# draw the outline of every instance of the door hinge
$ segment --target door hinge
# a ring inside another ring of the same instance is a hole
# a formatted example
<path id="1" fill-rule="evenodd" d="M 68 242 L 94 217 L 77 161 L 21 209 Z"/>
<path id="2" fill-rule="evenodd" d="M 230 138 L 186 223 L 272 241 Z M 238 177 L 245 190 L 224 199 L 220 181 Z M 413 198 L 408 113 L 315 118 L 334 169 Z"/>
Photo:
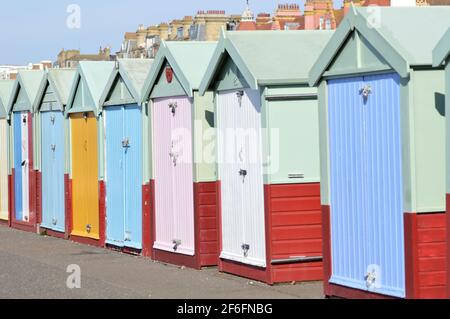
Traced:
<path id="1" fill-rule="evenodd" d="M 177 107 L 177 102 L 171 102 L 173 103 L 169 103 L 169 107 L 173 116 L 177 115 L 176 114 L 176 110 L 178 106 Z"/>
<path id="2" fill-rule="evenodd" d="M 250 245 L 249 244 L 245 244 L 245 243 L 241 245 L 241 250 L 242 248 L 244 257 L 247 257 L 248 255 L 248 253 L 250 249 Z"/>
<path id="3" fill-rule="evenodd" d="M 172 242 L 174 246 L 173 245 L 173 250 L 176 252 L 179 246 L 181 246 L 181 240 L 176 239 L 175 238 Z"/>
<path id="4" fill-rule="evenodd" d="M 372 89 L 370 85 L 365 85 L 364 87 L 360 89 L 359 93 L 361 94 L 359 95 L 362 95 L 364 99 L 367 99 L 372 92 Z"/>
<path id="5" fill-rule="evenodd" d="M 51 123 L 54 125 L 55 121 L 55 117 L 53 114 L 50 118 Z"/>
<path id="6" fill-rule="evenodd" d="M 241 169 L 240 168 L 239 175 L 240 176 L 241 176 L 243 180 L 243 184 L 245 181 L 245 179 L 248 173 L 247 170 Z"/>
<path id="7" fill-rule="evenodd" d="M 244 91 L 242 90 L 241 90 L 237 92 L 236 95 L 238 99 L 238 102 L 240 108 L 242 105 L 242 100 L 244 95 Z"/>

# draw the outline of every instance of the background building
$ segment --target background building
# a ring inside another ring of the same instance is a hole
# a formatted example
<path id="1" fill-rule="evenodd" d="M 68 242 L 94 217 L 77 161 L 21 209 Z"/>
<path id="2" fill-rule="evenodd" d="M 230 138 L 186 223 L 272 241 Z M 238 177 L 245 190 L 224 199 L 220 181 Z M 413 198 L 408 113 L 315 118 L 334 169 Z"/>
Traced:
<path id="1" fill-rule="evenodd" d="M 63 48 L 59 54 L 58 53 L 57 60 L 55 63 L 55 67 L 60 68 L 76 68 L 80 61 L 111 61 L 115 60 L 115 56 L 111 56 L 111 51 L 109 47 L 104 48 L 104 50 L 101 46 L 97 54 L 83 54 L 78 50 L 64 50 Z"/>
<path id="2" fill-rule="evenodd" d="M 18 77 L 17 76 L 19 70 L 40 70 L 51 69 L 53 65 L 51 60 L 44 60 L 38 63 L 30 63 L 27 65 L 22 66 L 14 65 L 0 65 L 0 80 L 14 80 Z"/>

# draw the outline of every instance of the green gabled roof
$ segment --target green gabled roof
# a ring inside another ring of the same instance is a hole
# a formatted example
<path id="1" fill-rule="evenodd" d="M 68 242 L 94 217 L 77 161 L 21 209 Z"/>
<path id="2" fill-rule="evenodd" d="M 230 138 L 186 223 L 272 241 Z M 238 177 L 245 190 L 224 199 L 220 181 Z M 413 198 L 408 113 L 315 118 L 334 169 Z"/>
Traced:
<path id="1" fill-rule="evenodd" d="M 49 69 L 47 77 L 49 82 L 52 86 L 54 90 L 60 104 L 64 107 L 67 105 L 71 88 L 75 79 L 76 71 L 75 69 Z"/>
<path id="2" fill-rule="evenodd" d="M 188 96 L 193 97 L 193 90 L 198 90 L 207 68 L 208 64 L 212 57 L 218 42 L 165 42 L 163 41 L 143 88 L 142 103 L 148 98 L 157 80 L 166 60 L 167 60 Z"/>
<path id="3" fill-rule="evenodd" d="M 73 84 L 69 96 L 66 109 L 68 113 L 87 112 L 94 112 L 95 115 L 98 115 L 100 108 L 100 100 L 113 70 L 115 66 L 115 62 L 103 61 L 81 61 L 78 66 Z M 82 81 L 87 87 L 89 98 L 89 105 L 82 109 L 74 108 L 73 106 L 79 85 Z"/>
<path id="4" fill-rule="evenodd" d="M 433 52 L 433 66 L 437 67 L 445 63 L 450 55 L 450 27 L 434 49 Z"/>
<path id="5" fill-rule="evenodd" d="M 15 103 L 16 98 L 20 90 L 23 89 L 25 93 L 27 104 L 26 106 L 20 109 L 20 111 L 29 111 L 34 112 L 36 111 L 42 94 L 45 88 L 46 75 L 45 71 L 41 70 L 20 70 L 18 73 L 16 81 L 15 81 L 12 94 L 8 104 L 8 113 L 15 111 L 13 108 Z"/>
<path id="6" fill-rule="evenodd" d="M 9 100 L 10 100 L 14 85 L 14 80 L 4 80 L 0 81 L 0 118 L 6 118 L 7 116 L 7 108 Z"/>
<path id="7" fill-rule="evenodd" d="M 144 85 L 154 61 L 154 59 L 119 59 L 114 70 L 111 75 L 103 93 L 100 100 L 100 105 L 103 106 L 107 98 L 115 83 L 116 78 L 120 75 L 127 87 L 130 91 L 133 97 L 138 104 L 141 104 L 142 100 L 142 94 Z"/>
<path id="8" fill-rule="evenodd" d="M 310 85 L 315 85 L 333 61 L 352 32 L 356 29 L 378 51 L 395 71 L 402 77 L 408 77 L 410 66 L 432 66 L 432 51 L 450 25 L 450 6 L 420 6 L 418 7 L 368 7 L 352 8 L 345 18 L 313 67 L 310 73 Z"/>
<path id="9" fill-rule="evenodd" d="M 270 85 L 298 83 L 307 83 L 309 70 L 335 31 L 307 30 L 309 31 L 253 31 L 223 32 L 219 43 L 200 87 L 201 94 L 208 90 L 227 53 L 237 66 L 251 88 L 256 89 L 262 85 Z"/>

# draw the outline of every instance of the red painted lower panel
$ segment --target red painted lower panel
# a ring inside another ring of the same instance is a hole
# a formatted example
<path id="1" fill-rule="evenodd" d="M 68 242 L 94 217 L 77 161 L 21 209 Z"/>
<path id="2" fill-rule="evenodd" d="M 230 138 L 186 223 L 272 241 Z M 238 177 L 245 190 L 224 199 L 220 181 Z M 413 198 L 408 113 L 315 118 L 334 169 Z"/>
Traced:
<path id="1" fill-rule="evenodd" d="M 200 258 L 199 262 L 201 267 L 208 266 L 216 266 L 218 262 L 218 254 L 219 250 L 218 243 L 217 205 L 216 196 L 216 182 L 194 183 L 194 200 L 196 220 L 198 221 L 198 225 L 196 227 L 196 250 Z"/>
<path id="2" fill-rule="evenodd" d="M 235 262 L 228 260 L 221 259 L 219 262 L 219 271 L 250 279 L 272 284 L 270 276 L 271 277 L 270 273 L 267 268 L 260 268 Z"/>
<path id="3" fill-rule="evenodd" d="M 267 268 L 257 268 L 252 266 L 226 260 L 221 260 L 219 264 L 220 270 L 240 276 L 262 281 L 269 284 L 296 281 L 314 281 L 323 279 L 323 262 L 303 262 L 293 261 L 287 264 L 275 264 L 271 261 L 283 259 L 292 259 L 296 257 L 322 257 L 322 221 L 320 199 L 320 183 L 311 184 L 264 185 L 266 244 Z M 220 203 L 220 183 L 217 184 L 217 193 L 218 203 Z M 220 204 L 218 218 L 220 223 Z M 219 222 L 219 236 L 221 227 Z"/>
<path id="4" fill-rule="evenodd" d="M 70 239 L 71 241 L 85 245 L 93 246 L 98 247 L 104 247 L 104 244 L 99 240 L 83 237 L 72 235 L 71 234 Z"/>
<path id="5" fill-rule="evenodd" d="M 322 222 L 320 198 L 320 183 L 310 183 L 306 184 L 266 185 L 266 201 L 270 201 L 266 207 L 270 227 L 268 230 L 268 243 L 270 246 L 270 260 L 283 259 L 287 259 L 300 256 L 313 257 L 322 256 Z M 272 282 L 309 281 L 322 280 L 323 276 L 323 262 L 310 262 L 300 263 L 296 263 L 281 265 L 273 265 L 270 267 Z"/>
<path id="6" fill-rule="evenodd" d="M 152 217 L 151 210 L 152 202 L 151 197 L 152 199 L 151 193 L 153 189 L 150 182 L 149 184 L 143 185 L 142 196 L 143 201 L 142 205 L 143 209 L 142 226 L 142 255 L 146 257 L 152 258 L 152 237 L 153 239 L 152 230 Z"/>
<path id="7" fill-rule="evenodd" d="M 59 232 L 49 229 L 41 227 L 40 226 L 39 232 L 48 236 L 62 239 L 66 239 L 66 234 L 61 232 Z"/>
<path id="8" fill-rule="evenodd" d="M 447 230 L 446 223 L 446 213 L 431 213 L 429 214 L 404 214 L 407 215 L 416 215 L 417 221 L 417 228 L 413 229 L 416 234 L 417 242 L 416 252 L 417 260 L 416 274 L 418 291 L 414 298 L 434 298 L 446 298 L 447 280 L 447 249 L 446 234 Z"/>

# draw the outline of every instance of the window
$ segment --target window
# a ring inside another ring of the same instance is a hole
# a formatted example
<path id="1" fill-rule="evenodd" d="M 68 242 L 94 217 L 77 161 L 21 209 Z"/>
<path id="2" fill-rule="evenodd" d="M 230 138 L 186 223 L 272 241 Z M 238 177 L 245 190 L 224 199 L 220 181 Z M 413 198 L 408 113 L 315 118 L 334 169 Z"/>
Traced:
<path id="1" fill-rule="evenodd" d="M 328 18 L 326 21 L 326 28 L 325 26 L 326 30 L 331 30 L 331 20 Z"/>
<path id="2" fill-rule="evenodd" d="M 183 27 L 179 27 L 177 30 L 177 39 L 182 40 L 184 37 L 184 29 Z"/>
<path id="3" fill-rule="evenodd" d="M 322 30 L 323 30 L 323 26 L 324 18 L 322 17 L 320 17 L 319 22 L 319 29 Z"/>

